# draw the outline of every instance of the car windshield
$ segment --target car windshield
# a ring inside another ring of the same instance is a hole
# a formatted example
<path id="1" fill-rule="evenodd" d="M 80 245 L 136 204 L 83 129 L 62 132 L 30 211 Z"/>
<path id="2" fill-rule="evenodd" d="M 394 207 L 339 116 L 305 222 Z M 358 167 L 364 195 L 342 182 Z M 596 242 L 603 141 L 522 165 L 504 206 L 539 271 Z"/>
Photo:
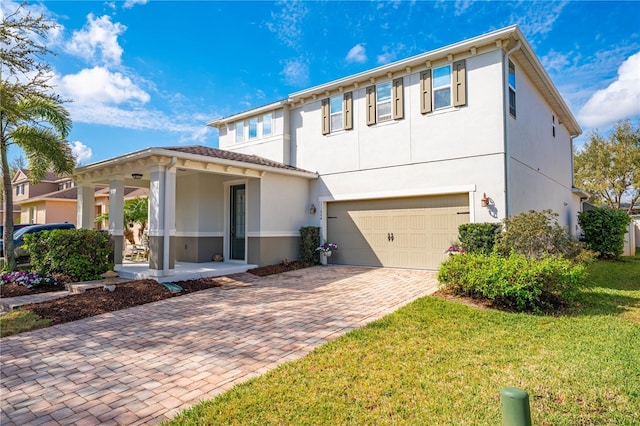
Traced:
<path id="1" fill-rule="evenodd" d="M 19 238 L 32 228 L 28 226 L 20 229 L 14 232 L 14 240 Z"/>

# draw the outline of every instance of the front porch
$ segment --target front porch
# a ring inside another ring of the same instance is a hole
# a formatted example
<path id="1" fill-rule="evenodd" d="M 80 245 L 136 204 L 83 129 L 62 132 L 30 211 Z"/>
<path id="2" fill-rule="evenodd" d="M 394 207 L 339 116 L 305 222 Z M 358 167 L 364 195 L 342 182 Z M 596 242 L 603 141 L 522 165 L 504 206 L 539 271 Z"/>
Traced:
<path id="1" fill-rule="evenodd" d="M 258 267 L 258 265 L 252 264 L 244 264 L 232 262 L 205 262 L 201 263 L 181 262 L 175 262 L 175 274 L 173 275 L 159 277 L 150 275 L 149 264 L 146 262 L 135 262 L 125 261 L 120 265 L 115 265 L 114 270 L 119 273 L 120 278 L 131 279 L 154 279 L 160 282 L 174 282 L 193 279 L 215 277 L 245 272 L 250 269 Z"/>

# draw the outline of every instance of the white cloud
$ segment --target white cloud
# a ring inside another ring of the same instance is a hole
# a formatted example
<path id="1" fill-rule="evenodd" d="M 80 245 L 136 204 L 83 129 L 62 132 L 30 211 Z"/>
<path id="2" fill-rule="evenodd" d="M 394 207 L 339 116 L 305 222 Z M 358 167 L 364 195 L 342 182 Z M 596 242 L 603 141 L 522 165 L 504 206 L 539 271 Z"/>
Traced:
<path id="1" fill-rule="evenodd" d="M 101 103 L 107 103 L 118 104 L 126 102 L 132 102 L 147 103 L 150 99 L 150 95 L 140 88 L 128 77 L 119 72 L 111 72 L 104 68 L 100 67 L 95 67 L 90 69 L 83 69 L 79 73 L 67 75 L 61 78 L 58 86 L 61 92 L 66 96 L 72 99 L 75 103 L 83 105 Z"/>
<path id="2" fill-rule="evenodd" d="M 298 49 L 301 47 L 300 41 L 302 37 L 302 22 L 308 13 L 308 10 L 303 1 L 281 1 L 276 3 L 276 6 L 282 7 L 281 11 L 271 13 L 272 21 L 266 24 L 268 29 L 275 34 L 277 38 L 281 40 L 285 45 L 291 48 Z"/>
<path id="3" fill-rule="evenodd" d="M 510 24 L 518 24 L 523 32 L 528 38 L 532 44 L 537 38 L 550 32 L 554 27 L 556 21 L 560 16 L 563 9 L 568 3 L 568 1 L 550 2 L 542 1 L 544 2 L 522 2 L 523 8 L 516 8 L 510 18 Z"/>
<path id="4" fill-rule="evenodd" d="M 382 46 L 383 53 L 377 55 L 377 63 L 381 65 L 389 63 L 395 61 L 398 56 L 398 53 L 403 51 L 405 48 L 404 44 L 400 43 L 393 47 L 387 46 Z"/>
<path id="5" fill-rule="evenodd" d="M 118 36 L 126 30 L 126 26 L 119 23 L 112 23 L 110 17 L 106 15 L 96 19 L 92 13 L 87 16 L 87 23 L 80 31 L 74 31 L 71 40 L 67 43 L 66 50 L 70 53 L 82 57 L 86 60 L 92 62 L 99 62 L 112 65 L 119 65 L 123 51 L 117 40 Z"/>
<path id="6" fill-rule="evenodd" d="M 126 0 L 123 6 L 123 8 L 131 8 L 135 6 L 136 5 L 143 5 L 147 3 L 149 1 L 147 0 Z"/>
<path id="7" fill-rule="evenodd" d="M 350 49 L 346 56 L 345 60 L 350 63 L 363 63 L 367 61 L 366 51 L 364 46 L 361 42 Z"/>
<path id="8" fill-rule="evenodd" d="M 76 163 L 79 164 L 83 163 L 83 162 L 91 159 L 93 155 L 92 149 L 86 145 L 79 141 L 75 141 L 71 143 L 71 145 L 73 154 L 76 159 Z"/>
<path id="9" fill-rule="evenodd" d="M 309 69 L 308 65 L 304 60 L 300 59 L 293 59 L 285 61 L 285 65 L 280 74 L 284 76 L 284 80 L 287 85 L 294 86 L 298 87 L 307 85 L 309 81 Z"/>
<path id="10" fill-rule="evenodd" d="M 606 125 L 614 122 L 640 114 L 640 52 L 632 55 L 622 63 L 618 70 L 618 78 L 605 89 L 596 91 L 581 109 L 577 116 L 581 123 L 588 127 L 593 127 Z"/>

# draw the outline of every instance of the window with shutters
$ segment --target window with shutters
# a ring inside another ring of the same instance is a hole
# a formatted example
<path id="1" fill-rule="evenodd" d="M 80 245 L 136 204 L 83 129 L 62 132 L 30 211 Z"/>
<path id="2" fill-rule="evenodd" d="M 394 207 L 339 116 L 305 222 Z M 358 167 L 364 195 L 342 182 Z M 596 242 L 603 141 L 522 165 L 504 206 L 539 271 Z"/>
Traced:
<path id="1" fill-rule="evenodd" d="M 343 95 L 335 96 L 330 98 L 330 131 L 332 132 L 343 129 Z"/>
<path id="2" fill-rule="evenodd" d="M 401 77 L 394 80 L 367 87 L 365 92 L 366 104 L 366 123 L 370 126 L 382 122 L 393 120 L 399 120 L 404 118 L 403 89 L 403 78 Z"/>
<path id="3" fill-rule="evenodd" d="M 353 107 L 352 92 L 346 92 L 346 93 L 321 100 L 321 118 L 322 134 L 326 135 L 336 131 L 353 129 Z"/>
<path id="4" fill-rule="evenodd" d="M 509 112 L 515 119 L 516 115 L 516 83 L 515 66 L 513 62 L 509 61 L 509 73 L 508 77 L 509 91 Z"/>
<path id="5" fill-rule="evenodd" d="M 420 73 L 420 106 L 422 114 L 427 114 L 435 110 L 447 108 L 452 106 L 457 107 L 466 105 L 466 63 L 464 59 L 433 69 L 428 69 Z"/>

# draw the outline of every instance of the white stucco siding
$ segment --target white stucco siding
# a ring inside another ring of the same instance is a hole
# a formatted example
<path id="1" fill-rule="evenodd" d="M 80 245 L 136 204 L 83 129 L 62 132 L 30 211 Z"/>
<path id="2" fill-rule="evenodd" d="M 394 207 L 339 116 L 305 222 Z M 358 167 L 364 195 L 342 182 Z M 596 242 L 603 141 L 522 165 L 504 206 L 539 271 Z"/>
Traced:
<path id="1" fill-rule="evenodd" d="M 251 155 L 256 155 L 276 161 L 284 163 L 288 163 L 289 152 L 289 148 L 285 130 L 286 123 L 284 115 L 286 110 L 282 108 L 270 112 L 273 114 L 271 135 L 265 136 L 258 135 L 259 137 L 252 139 L 246 139 L 241 142 L 236 142 L 236 133 L 235 122 L 231 122 L 221 128 L 219 132 L 219 145 L 220 149 Z M 247 134 L 248 118 L 243 118 L 245 135 Z M 265 113 L 255 115 L 261 120 Z"/>
<path id="2" fill-rule="evenodd" d="M 522 70 L 518 63 L 514 62 L 516 66 L 516 98 L 517 114 L 515 119 L 509 115 L 507 119 L 509 151 L 509 214 L 516 214 L 532 210 L 550 209 L 559 214 L 559 222 L 569 228 L 573 235 L 576 231 L 576 216 L 579 209 L 579 201 L 573 194 L 571 138 L 565 126 L 561 124 L 553 111 Z M 555 138 L 552 132 L 555 126 Z"/>
<path id="3" fill-rule="evenodd" d="M 327 201 L 403 197 L 409 196 L 466 193 L 472 193 L 471 212 L 471 221 L 476 222 L 495 221 L 504 218 L 504 171 L 503 154 L 484 156 L 480 167 L 476 158 L 469 158 L 435 162 L 323 175 L 319 180 L 311 183 L 311 200 L 318 206 Z M 485 192 L 494 204 L 492 208 L 481 207 L 481 198 Z M 313 216 L 314 225 L 321 226 L 322 214 Z"/>
<path id="4" fill-rule="evenodd" d="M 259 211 L 259 229 L 250 228 L 251 236 L 271 237 L 284 236 L 299 236 L 299 227 L 308 225 L 309 217 L 309 180 L 302 178 L 268 173 L 258 181 L 260 194 L 259 203 L 259 209 L 249 209 Z"/>
<path id="5" fill-rule="evenodd" d="M 295 165 L 305 169 L 328 173 L 391 167 L 407 164 L 486 155 L 504 151 L 501 86 L 502 82 L 501 53 L 496 50 L 466 58 L 467 79 L 467 105 L 460 107 L 452 107 L 421 115 L 419 89 L 421 69 L 417 69 L 410 74 L 404 75 L 404 119 L 383 122 L 370 126 L 366 124 L 366 84 L 353 89 L 353 129 L 322 135 L 321 122 L 321 97 L 291 110 L 291 123 Z M 432 63 L 432 69 L 449 63 L 445 61 Z M 378 78 L 375 83 L 383 83 L 384 79 Z"/>

